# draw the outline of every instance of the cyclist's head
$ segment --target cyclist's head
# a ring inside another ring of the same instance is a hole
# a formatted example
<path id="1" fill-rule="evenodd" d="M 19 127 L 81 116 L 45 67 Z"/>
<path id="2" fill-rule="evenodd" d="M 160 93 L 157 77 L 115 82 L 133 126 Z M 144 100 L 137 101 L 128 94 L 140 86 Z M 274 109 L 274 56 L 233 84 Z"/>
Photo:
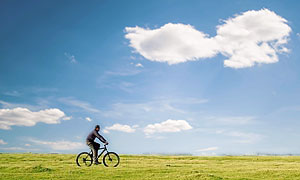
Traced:
<path id="1" fill-rule="evenodd" d="M 100 130 L 100 126 L 98 125 L 96 125 L 95 128 L 96 131 L 99 131 Z"/>

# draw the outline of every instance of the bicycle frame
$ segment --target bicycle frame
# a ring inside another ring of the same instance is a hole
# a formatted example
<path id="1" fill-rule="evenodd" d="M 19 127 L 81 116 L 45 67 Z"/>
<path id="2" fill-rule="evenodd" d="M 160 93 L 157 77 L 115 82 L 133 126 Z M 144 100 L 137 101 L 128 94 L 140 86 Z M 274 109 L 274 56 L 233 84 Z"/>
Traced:
<path id="1" fill-rule="evenodd" d="M 99 154 L 97 158 L 101 157 L 101 156 L 105 151 L 108 152 L 106 146 L 106 144 L 103 148 L 99 148 L 98 151 L 98 152 L 102 149 L 103 149 L 101 153 L 100 154 L 98 153 Z"/>
<path id="2" fill-rule="evenodd" d="M 100 156 L 101 158 L 101 156 L 105 151 L 108 152 L 105 144 L 104 147 L 98 149 L 98 155 L 97 160 Z M 92 150 L 90 150 L 90 154 L 93 154 Z M 102 151 L 99 155 L 99 151 L 102 150 Z"/>

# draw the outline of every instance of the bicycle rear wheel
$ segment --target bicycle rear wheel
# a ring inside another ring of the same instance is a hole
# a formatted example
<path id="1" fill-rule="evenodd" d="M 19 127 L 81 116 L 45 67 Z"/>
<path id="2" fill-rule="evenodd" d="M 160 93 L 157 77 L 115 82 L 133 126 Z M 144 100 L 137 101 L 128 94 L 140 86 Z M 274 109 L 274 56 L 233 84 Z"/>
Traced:
<path id="1" fill-rule="evenodd" d="M 86 152 L 83 152 L 79 154 L 78 155 L 76 159 L 76 162 L 78 166 L 91 166 L 93 161 L 92 158 L 91 154 L 90 154 Z"/>
<path id="2" fill-rule="evenodd" d="M 109 152 L 105 154 L 103 158 L 103 164 L 107 167 L 117 167 L 119 165 L 120 161 L 120 159 L 117 153 L 113 152 Z"/>

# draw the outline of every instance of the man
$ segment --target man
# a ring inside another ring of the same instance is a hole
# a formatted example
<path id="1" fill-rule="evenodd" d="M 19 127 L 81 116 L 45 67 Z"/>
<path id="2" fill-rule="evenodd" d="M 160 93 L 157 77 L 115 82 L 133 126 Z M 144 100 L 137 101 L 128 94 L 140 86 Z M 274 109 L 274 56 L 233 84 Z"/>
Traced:
<path id="1" fill-rule="evenodd" d="M 86 139 L 86 143 L 91 149 L 93 153 L 93 161 L 95 165 L 99 164 L 97 157 L 98 155 L 98 149 L 100 148 L 100 144 L 94 141 L 96 137 L 102 142 L 106 145 L 109 143 L 98 133 L 100 129 L 100 126 L 98 125 L 96 125 L 94 130 L 91 132 L 89 134 Z"/>

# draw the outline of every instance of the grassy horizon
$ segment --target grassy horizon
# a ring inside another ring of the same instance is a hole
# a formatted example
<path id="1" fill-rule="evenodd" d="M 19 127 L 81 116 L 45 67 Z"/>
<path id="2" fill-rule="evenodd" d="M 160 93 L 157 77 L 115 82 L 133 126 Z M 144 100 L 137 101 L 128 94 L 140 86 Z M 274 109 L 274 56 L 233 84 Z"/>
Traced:
<path id="1" fill-rule="evenodd" d="M 192 179 L 280 179 L 300 179 L 300 156 L 179 156 L 147 155 L 121 155 L 121 164 L 116 168 L 107 168 L 102 164 L 97 166 L 85 167 L 77 167 L 75 162 L 76 154 L 31 154 L 31 153 L 17 154 L 5 153 L 0 155 L 0 179 L 80 179 L 91 179 L 95 178 L 114 179 Z"/>

